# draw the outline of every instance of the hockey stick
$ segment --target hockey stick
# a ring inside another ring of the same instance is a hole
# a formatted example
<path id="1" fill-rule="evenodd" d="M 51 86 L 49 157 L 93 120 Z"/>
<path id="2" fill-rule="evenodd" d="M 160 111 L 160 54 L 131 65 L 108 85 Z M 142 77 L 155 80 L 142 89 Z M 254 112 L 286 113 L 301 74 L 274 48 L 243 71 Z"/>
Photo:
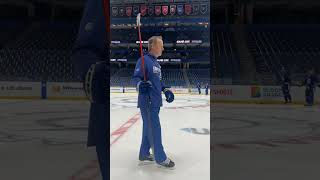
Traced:
<path id="1" fill-rule="evenodd" d="M 147 112 L 148 130 L 148 140 L 152 150 L 154 156 L 154 151 L 153 134 L 151 122 L 152 120 L 151 121 L 150 102 L 150 98 L 148 95 L 146 100 L 147 102 Z M 140 29 L 141 24 L 140 19 L 141 21 L 141 17 L 140 12 L 137 16 L 137 23 L 139 39 L 140 49 L 140 54 L 142 63 L 141 64 L 144 76 L 144 79 L 146 82 L 147 78 L 146 73 L 144 65 L 144 58 L 142 46 L 141 27 Z"/>
<path id="2" fill-rule="evenodd" d="M 144 66 L 144 58 L 142 46 L 142 40 L 140 27 L 141 25 L 140 18 L 141 20 L 140 12 L 137 16 L 137 23 L 139 38 L 140 49 L 141 63 L 142 61 L 141 65 L 142 71 L 143 69 L 144 78 L 145 82 L 147 79 L 146 74 Z"/>

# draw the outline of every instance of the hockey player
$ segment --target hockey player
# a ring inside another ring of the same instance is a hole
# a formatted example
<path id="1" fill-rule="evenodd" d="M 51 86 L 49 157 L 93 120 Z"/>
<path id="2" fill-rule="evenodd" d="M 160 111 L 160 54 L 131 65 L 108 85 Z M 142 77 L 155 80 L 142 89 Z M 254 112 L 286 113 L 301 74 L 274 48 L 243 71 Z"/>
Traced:
<path id="1" fill-rule="evenodd" d="M 143 62 L 142 63 L 141 57 L 137 62 L 134 73 L 133 78 L 137 85 L 137 89 L 139 93 L 138 98 L 138 107 L 141 113 L 143 121 L 143 126 L 142 141 L 139 154 L 139 161 L 156 161 L 156 163 L 163 167 L 169 168 L 173 168 L 175 164 L 172 160 L 168 158 L 164 150 L 162 143 L 161 133 L 161 129 L 159 117 L 160 108 L 162 105 L 162 99 L 161 92 L 164 92 L 166 99 L 166 101 L 170 103 L 174 100 L 174 95 L 161 81 L 161 69 L 160 65 L 157 60 L 158 57 L 162 55 L 163 47 L 163 42 L 161 36 L 152 36 L 148 41 L 148 50 L 149 52 L 144 55 L 144 66 L 142 66 Z M 153 154 L 150 154 L 150 149 L 153 149 Z"/>
<path id="2" fill-rule="evenodd" d="M 201 93 L 201 85 L 199 81 L 196 86 L 198 90 L 199 96 Z"/>
<path id="3" fill-rule="evenodd" d="M 310 70 L 308 74 L 305 78 L 304 82 L 301 84 L 304 85 L 306 87 L 305 92 L 305 99 L 306 103 L 305 106 L 312 106 L 314 103 L 314 94 L 316 86 L 317 81 L 318 81 L 316 76 L 314 72 L 314 70 Z"/>
<path id="4" fill-rule="evenodd" d="M 77 39 L 73 50 L 72 59 L 77 72 L 84 84 L 84 90 L 91 103 L 90 110 L 87 146 L 95 146 L 98 159 L 103 180 L 109 180 L 109 146 L 110 142 L 109 137 L 109 89 L 108 84 L 109 80 L 108 61 L 109 57 L 108 53 L 109 39 L 108 27 L 110 27 L 109 22 L 109 0 L 88 0 L 84 11 L 79 30 Z"/>
<path id="5" fill-rule="evenodd" d="M 205 87 L 205 91 L 206 95 L 208 95 L 209 85 L 209 83 L 206 83 Z"/>
<path id="6" fill-rule="evenodd" d="M 282 86 L 282 90 L 285 102 L 286 103 L 291 103 L 292 101 L 291 95 L 290 93 L 290 89 L 291 83 L 290 79 L 288 75 L 286 75 L 283 77 Z"/>

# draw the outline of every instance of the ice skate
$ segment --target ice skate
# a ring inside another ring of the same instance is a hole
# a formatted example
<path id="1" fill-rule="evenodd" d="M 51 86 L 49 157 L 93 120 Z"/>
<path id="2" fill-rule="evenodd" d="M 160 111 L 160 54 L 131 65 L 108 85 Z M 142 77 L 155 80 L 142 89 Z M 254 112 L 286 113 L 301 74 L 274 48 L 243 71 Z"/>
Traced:
<path id="1" fill-rule="evenodd" d="M 139 166 L 142 166 L 152 164 L 154 163 L 154 156 L 151 154 L 145 157 L 139 157 Z"/>
<path id="2" fill-rule="evenodd" d="M 169 169 L 174 169 L 175 165 L 175 164 L 171 159 L 167 158 L 166 160 L 158 164 L 159 167 Z"/>

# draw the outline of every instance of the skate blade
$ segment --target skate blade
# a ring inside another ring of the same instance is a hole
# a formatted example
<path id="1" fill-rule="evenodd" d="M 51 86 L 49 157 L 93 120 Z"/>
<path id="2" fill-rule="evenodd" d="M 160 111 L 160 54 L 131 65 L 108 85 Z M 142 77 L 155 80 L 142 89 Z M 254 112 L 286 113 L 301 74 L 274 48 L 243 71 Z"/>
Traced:
<path id="1" fill-rule="evenodd" d="M 139 166 L 144 166 L 154 164 L 154 162 L 152 161 L 140 161 L 138 165 Z"/>
<path id="2" fill-rule="evenodd" d="M 175 166 L 173 167 L 167 167 L 157 164 L 157 167 L 161 169 L 174 170 L 175 170 Z"/>

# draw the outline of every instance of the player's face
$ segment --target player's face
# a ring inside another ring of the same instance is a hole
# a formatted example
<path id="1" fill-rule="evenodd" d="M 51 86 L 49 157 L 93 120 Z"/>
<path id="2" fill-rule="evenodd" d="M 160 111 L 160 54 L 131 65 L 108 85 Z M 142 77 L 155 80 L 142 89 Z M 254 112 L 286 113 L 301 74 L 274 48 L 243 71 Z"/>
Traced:
<path id="1" fill-rule="evenodd" d="M 156 43 L 158 44 L 155 46 L 155 50 L 157 54 L 158 57 L 161 56 L 163 51 L 164 51 L 163 42 L 164 41 L 160 40 Z"/>

